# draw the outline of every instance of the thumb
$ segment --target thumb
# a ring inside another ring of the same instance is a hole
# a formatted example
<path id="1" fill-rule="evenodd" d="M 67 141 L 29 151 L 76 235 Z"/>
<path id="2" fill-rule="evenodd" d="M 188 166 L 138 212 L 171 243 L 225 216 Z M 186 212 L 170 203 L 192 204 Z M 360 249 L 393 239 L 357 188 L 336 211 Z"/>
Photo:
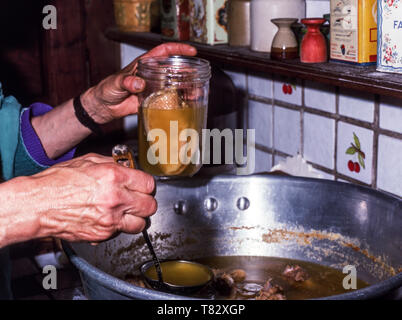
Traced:
<path id="1" fill-rule="evenodd" d="M 142 78 L 135 76 L 128 75 L 130 76 L 124 76 L 122 83 L 122 87 L 125 91 L 126 90 L 131 93 L 138 93 L 144 90 L 145 86 L 145 82 Z"/>

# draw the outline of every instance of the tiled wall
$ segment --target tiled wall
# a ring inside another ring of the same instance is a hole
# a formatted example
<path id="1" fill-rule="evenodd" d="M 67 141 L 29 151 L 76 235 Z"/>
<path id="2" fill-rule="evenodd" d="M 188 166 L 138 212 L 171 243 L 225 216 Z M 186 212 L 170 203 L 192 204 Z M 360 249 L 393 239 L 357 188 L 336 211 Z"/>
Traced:
<path id="1" fill-rule="evenodd" d="M 300 154 L 328 179 L 358 183 L 402 196 L 402 102 L 392 98 L 376 96 L 368 93 L 355 91 L 297 79 L 292 79 L 271 75 L 266 75 L 232 69 L 227 71 L 236 84 L 241 84 L 248 97 L 248 102 L 244 109 L 246 127 L 256 129 L 256 172 L 266 171 L 285 157 Z"/>

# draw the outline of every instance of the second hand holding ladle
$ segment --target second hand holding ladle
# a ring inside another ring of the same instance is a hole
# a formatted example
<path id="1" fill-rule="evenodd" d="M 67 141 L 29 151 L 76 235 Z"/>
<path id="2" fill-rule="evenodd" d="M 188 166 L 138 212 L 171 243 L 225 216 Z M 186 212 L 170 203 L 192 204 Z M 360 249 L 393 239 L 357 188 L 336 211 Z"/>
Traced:
<path id="1" fill-rule="evenodd" d="M 202 280 L 196 283 L 187 285 L 168 283 L 163 280 L 161 264 L 155 252 L 149 237 L 147 230 L 150 225 L 150 219 L 146 218 L 146 226 L 142 233 L 153 259 L 153 264 L 157 274 L 158 280 L 153 279 L 147 275 L 147 271 L 150 270 L 150 262 L 147 262 L 142 265 L 140 269 L 142 274 L 145 278 L 146 282 L 153 288 L 157 290 L 173 293 L 184 294 L 190 294 L 201 289 L 213 280 L 214 276 L 212 270 L 208 267 L 199 263 L 183 260 L 175 260 L 169 261 L 176 263 L 174 264 L 180 268 L 175 273 L 183 273 L 183 268 L 192 270 L 191 278 L 197 278 L 196 275 L 201 276 Z M 125 166 L 125 167 L 135 169 L 135 163 L 133 155 L 129 147 L 125 145 L 116 145 L 111 152 L 115 163 Z"/>
<path id="2" fill-rule="evenodd" d="M 125 167 L 135 169 L 135 163 L 133 155 L 129 147 L 125 145 L 116 145 L 112 151 L 112 155 L 115 162 L 116 163 Z M 150 218 L 146 218 L 146 226 L 142 232 L 144 238 L 149 250 L 151 253 L 156 271 L 157 271 L 158 278 L 160 285 L 161 289 L 165 288 L 163 280 L 162 271 L 159 260 L 155 252 L 152 244 L 149 237 L 147 230 L 150 225 Z"/>

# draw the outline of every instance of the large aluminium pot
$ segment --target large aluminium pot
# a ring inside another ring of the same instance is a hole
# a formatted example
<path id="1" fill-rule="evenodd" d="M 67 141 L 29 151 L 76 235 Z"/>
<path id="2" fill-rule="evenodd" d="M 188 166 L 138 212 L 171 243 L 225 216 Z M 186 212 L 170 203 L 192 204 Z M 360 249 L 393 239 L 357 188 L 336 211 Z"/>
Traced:
<path id="1" fill-rule="evenodd" d="M 321 180 L 263 175 L 246 176 L 218 176 L 211 178 L 197 178 L 159 182 L 157 186 L 158 213 L 152 217 L 152 224 L 149 231 L 159 258 L 182 258 L 189 259 L 214 256 L 272 256 L 309 261 L 341 269 L 347 265 L 356 266 L 358 276 L 372 285 L 367 288 L 328 298 L 333 299 L 364 299 L 400 295 L 402 284 L 402 200 L 367 188 L 344 183 Z M 96 246 L 64 243 L 65 250 L 74 265 L 79 269 L 87 297 L 91 299 L 185 299 L 185 297 L 171 295 L 137 287 L 121 280 L 126 274 L 137 272 L 139 265 L 151 258 L 141 235 L 122 235 Z"/>

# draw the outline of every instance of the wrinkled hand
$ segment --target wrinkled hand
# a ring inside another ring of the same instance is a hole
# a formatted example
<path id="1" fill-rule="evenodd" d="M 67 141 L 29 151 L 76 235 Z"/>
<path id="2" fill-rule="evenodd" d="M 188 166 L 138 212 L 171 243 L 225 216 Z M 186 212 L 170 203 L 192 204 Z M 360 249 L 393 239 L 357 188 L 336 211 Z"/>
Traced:
<path id="1" fill-rule="evenodd" d="M 143 55 L 136 59 L 126 67 L 118 73 L 110 76 L 102 81 L 96 86 L 91 88 L 81 96 L 82 104 L 88 113 L 97 123 L 102 124 L 109 122 L 114 119 L 120 118 L 130 114 L 135 114 L 138 110 L 139 104 L 137 94 L 145 88 L 145 81 L 139 77 L 135 76 L 138 60 L 145 57 L 155 57 L 177 55 L 195 56 L 197 52 L 195 48 L 189 45 L 177 43 L 166 43 L 156 47 Z"/>
<path id="2" fill-rule="evenodd" d="M 92 154 L 88 155 L 54 166 L 32 177 L 31 189 L 39 188 L 41 193 L 37 196 L 34 211 L 39 212 L 41 236 L 54 236 L 70 241 L 87 241 L 96 242 L 106 240 L 118 232 L 135 233 L 141 232 L 146 226 L 145 218 L 156 212 L 157 205 L 155 200 L 151 194 L 154 189 L 154 179 L 146 173 L 114 164 L 112 158 Z"/>

